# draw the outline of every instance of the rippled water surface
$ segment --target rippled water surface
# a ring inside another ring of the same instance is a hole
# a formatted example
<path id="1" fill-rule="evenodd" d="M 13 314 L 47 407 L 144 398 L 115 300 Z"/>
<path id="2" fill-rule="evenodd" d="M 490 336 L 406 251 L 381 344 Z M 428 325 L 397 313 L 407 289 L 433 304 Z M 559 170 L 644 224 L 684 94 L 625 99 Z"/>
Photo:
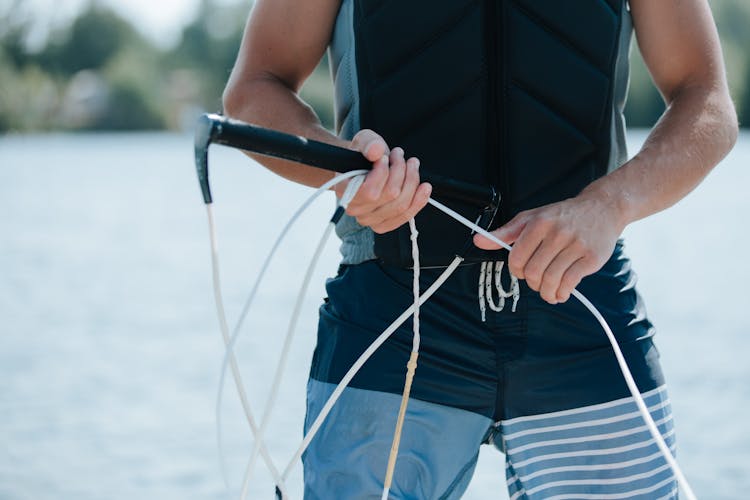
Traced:
<path id="1" fill-rule="evenodd" d="M 210 499 L 226 497 L 217 457 L 214 409 L 219 372 L 223 352 L 213 306 L 206 218 L 193 170 L 191 137 L 180 135 L 134 135 L 22 136 L 0 138 L 0 499 Z M 657 339 L 671 392 L 679 439 L 679 457 L 700 498 L 743 499 L 750 490 L 750 364 L 746 361 L 750 350 L 748 235 L 750 211 L 750 136 L 745 135 L 733 153 L 690 197 L 668 211 L 631 226 L 625 236 L 651 316 L 659 331 Z M 238 153 L 218 148 L 212 151 L 212 169 L 225 294 L 230 318 L 235 318 L 274 236 L 309 190 L 279 180 Z M 315 205 L 291 234 L 261 291 L 237 350 L 242 372 L 257 414 L 265 399 L 296 288 L 334 202 L 328 197 Z M 337 243 L 330 242 L 308 298 L 269 439 L 273 459 L 283 468 L 301 438 L 304 390 L 324 277 L 336 271 Z M 238 489 L 251 441 L 233 391 L 224 392 L 223 439 L 232 491 Z M 505 498 L 502 456 L 486 447 L 466 499 Z M 250 498 L 273 498 L 268 475 L 259 467 Z M 291 481 L 293 491 L 300 492 L 301 472 L 298 466 Z M 643 137 L 637 133 L 630 138 L 635 146 Z"/>

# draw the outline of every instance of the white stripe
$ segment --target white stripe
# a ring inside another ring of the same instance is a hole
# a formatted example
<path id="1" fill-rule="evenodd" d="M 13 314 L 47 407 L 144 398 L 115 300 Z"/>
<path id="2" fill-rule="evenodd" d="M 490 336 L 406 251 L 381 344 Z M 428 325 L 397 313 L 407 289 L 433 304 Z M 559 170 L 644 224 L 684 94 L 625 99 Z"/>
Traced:
<path id="1" fill-rule="evenodd" d="M 613 454 L 630 451 L 649 446 L 653 444 L 653 440 L 646 440 L 635 444 L 612 448 L 592 450 L 585 450 L 573 452 L 566 452 L 549 454 L 533 457 L 523 461 L 511 464 L 514 468 L 518 469 L 527 465 L 541 461 L 559 458 L 563 458 L 587 456 L 592 456 Z M 663 435 L 665 440 L 673 436 L 675 431 L 673 429 Z M 674 445 L 670 448 L 674 451 Z"/>
<path id="2" fill-rule="evenodd" d="M 521 489 L 511 496 L 509 500 L 516 500 L 526 493 L 525 492 L 523 489 Z"/>
<path id="3" fill-rule="evenodd" d="M 655 469 L 645 472 L 621 478 L 605 479 L 578 479 L 557 481 L 544 484 L 532 489 L 526 491 L 529 495 L 538 491 L 561 486 L 574 486 L 597 485 L 609 485 L 622 484 L 652 477 L 660 473 L 665 470 L 669 469 L 669 464 L 665 464 Z"/>
<path id="4" fill-rule="evenodd" d="M 648 427 L 643 425 L 622 431 L 581 437 L 550 440 L 527 444 L 514 449 L 508 448 L 508 454 L 514 454 L 531 449 L 547 446 L 566 444 L 582 443 L 617 438 L 639 433 L 639 432 L 648 431 Z M 655 422 L 658 427 L 672 420 L 671 414 Z"/>
<path id="5" fill-rule="evenodd" d="M 516 432 L 502 437 L 506 441 L 527 435 L 547 432 L 567 430 L 589 426 L 602 425 L 621 421 L 640 416 L 640 412 L 636 409 L 636 411 L 612 417 L 574 423 L 535 428 Z M 661 409 L 670 404 L 669 399 L 665 400 L 653 406 L 649 407 L 650 412 Z"/>
<path id="6" fill-rule="evenodd" d="M 547 498 L 546 500 L 565 500 L 592 499 L 596 500 L 603 499 L 623 499 L 630 498 L 636 495 L 640 495 L 650 493 L 670 483 L 675 481 L 674 476 L 667 479 L 650 487 L 628 491 L 630 492 L 611 494 L 603 494 L 599 493 L 595 494 L 585 494 L 581 493 L 573 494 L 567 494 L 559 495 Z"/>
<path id="7" fill-rule="evenodd" d="M 661 452 L 659 451 L 648 456 L 615 463 L 592 465 L 579 465 L 563 466 L 540 470 L 525 476 L 520 477 L 521 482 L 526 482 L 543 475 L 564 472 L 579 472 L 601 470 L 611 470 L 628 467 L 649 462 L 661 456 Z"/>
<path id="8" fill-rule="evenodd" d="M 675 487 L 671 492 L 664 496 L 657 499 L 658 500 L 670 500 L 676 497 L 678 488 Z"/>
<path id="9" fill-rule="evenodd" d="M 514 483 L 517 481 L 520 482 L 520 480 L 518 476 L 516 475 L 514 475 L 507 479 L 506 484 L 509 487 Z"/>
<path id="10" fill-rule="evenodd" d="M 617 340 L 606 320 L 598 309 L 593 305 L 589 299 L 575 288 L 570 294 L 575 298 L 592 314 L 600 325 L 610 343 L 619 367 L 629 391 L 642 414 L 652 438 L 663 454 L 666 460 L 670 465 L 680 486 L 684 489 L 686 497 L 690 500 L 696 500 L 696 496 L 679 465 L 675 459 L 648 411 L 646 405 Z M 473 223 L 457 212 L 431 198 L 427 201 L 432 205 L 483 236 L 509 250 L 513 249 L 509 245 L 492 234 Z"/>
<path id="11" fill-rule="evenodd" d="M 501 422 L 503 426 L 513 425 L 517 423 L 561 416 L 573 415 L 593 411 L 610 408 L 629 402 L 635 403 L 634 398 L 631 396 L 609 402 L 578 408 L 528 416 L 517 417 L 507 420 Z M 666 390 L 666 384 L 640 395 L 644 398 L 647 398 L 659 392 Z"/>

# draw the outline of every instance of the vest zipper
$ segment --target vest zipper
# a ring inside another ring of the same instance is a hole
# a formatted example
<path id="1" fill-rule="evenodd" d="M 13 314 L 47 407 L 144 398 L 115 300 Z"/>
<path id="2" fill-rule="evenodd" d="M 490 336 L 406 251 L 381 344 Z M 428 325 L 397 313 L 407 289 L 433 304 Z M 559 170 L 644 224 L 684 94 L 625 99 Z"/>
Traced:
<path id="1" fill-rule="evenodd" d="M 485 175 L 488 181 L 500 195 L 500 203 L 507 199 L 507 185 L 505 177 L 504 146 L 504 134 L 503 105 L 505 98 L 504 91 L 505 71 L 504 42 L 504 12 L 502 0 L 485 0 L 485 35 L 488 76 L 488 95 L 487 126 L 488 160 L 485 165 Z M 495 217 L 495 224 L 505 222 L 506 216 L 500 208 L 499 217 Z"/>

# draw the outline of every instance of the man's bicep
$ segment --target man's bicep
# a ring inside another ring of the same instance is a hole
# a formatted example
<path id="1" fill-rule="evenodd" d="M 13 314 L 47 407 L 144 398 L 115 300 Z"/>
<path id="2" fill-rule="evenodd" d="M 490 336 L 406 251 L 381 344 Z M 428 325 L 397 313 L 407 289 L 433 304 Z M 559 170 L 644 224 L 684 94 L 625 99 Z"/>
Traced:
<path id="1" fill-rule="evenodd" d="M 647 66 L 657 86 L 668 102 L 685 86 L 696 85 L 716 86 L 725 84 L 724 65 L 718 35 L 710 8 L 706 0 L 630 0 L 631 10 L 639 46 Z"/>
<path id="2" fill-rule="evenodd" d="M 247 23 L 236 65 L 232 73 L 232 79 L 246 79 L 261 75 L 268 75 L 278 79 L 295 91 L 299 88 L 319 62 L 328 44 L 341 0 L 256 0 Z"/>

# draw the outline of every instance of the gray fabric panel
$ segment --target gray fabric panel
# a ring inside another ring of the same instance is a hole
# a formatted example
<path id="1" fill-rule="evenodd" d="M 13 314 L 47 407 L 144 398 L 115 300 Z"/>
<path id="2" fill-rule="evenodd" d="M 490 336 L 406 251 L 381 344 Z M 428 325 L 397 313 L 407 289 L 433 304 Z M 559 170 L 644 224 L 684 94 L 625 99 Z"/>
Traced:
<path id="1" fill-rule="evenodd" d="M 305 471 L 305 499 L 369 499 L 380 498 L 396 420 L 401 402 L 401 395 L 347 387 L 303 456 Z M 404 499 L 408 498 L 458 500 L 466 489 L 473 473 L 480 445 L 492 424 L 490 419 L 471 412 L 411 398 L 406 415 L 390 498 Z M 308 383 L 305 431 L 310 427 L 336 386 L 311 379 Z"/>
<path id="2" fill-rule="evenodd" d="M 329 49 L 329 58 L 334 86 L 334 97 L 337 134 L 348 141 L 360 130 L 359 101 L 354 30 L 353 24 L 354 8 L 354 0 L 342 0 Z M 336 232 L 342 242 L 340 249 L 343 264 L 357 264 L 375 258 L 374 249 L 374 235 L 371 229 L 359 225 L 353 217 L 344 215 L 336 227 Z"/>
<path id="3" fill-rule="evenodd" d="M 354 0 L 342 0 L 329 49 L 329 58 L 334 86 L 334 92 L 336 123 L 336 130 L 342 138 L 351 139 L 359 129 L 359 101 L 355 53 L 355 43 L 353 23 Z"/>
<path id="4" fill-rule="evenodd" d="M 611 139 L 611 145 L 608 172 L 614 170 L 628 160 L 628 154 L 626 140 L 626 127 L 624 113 L 624 109 L 627 97 L 630 79 L 630 52 L 632 41 L 633 26 L 629 8 L 623 10 L 618 52 L 614 76 L 613 103 L 614 109 L 612 114 Z"/>

